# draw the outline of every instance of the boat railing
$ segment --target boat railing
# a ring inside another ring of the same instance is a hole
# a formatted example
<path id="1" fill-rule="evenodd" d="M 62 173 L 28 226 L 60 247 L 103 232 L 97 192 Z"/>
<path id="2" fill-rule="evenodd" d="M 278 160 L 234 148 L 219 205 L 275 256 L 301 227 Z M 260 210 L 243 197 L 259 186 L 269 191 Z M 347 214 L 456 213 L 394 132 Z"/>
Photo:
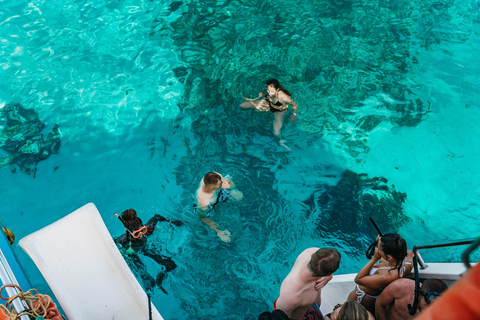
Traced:
<path id="1" fill-rule="evenodd" d="M 14 284 L 18 285 L 18 282 L 6 258 L 0 249 L 0 281 L 4 284 Z M 21 299 L 17 297 L 12 302 L 13 305 L 18 314 L 23 312 L 28 308 L 24 304 Z M 7 293 L 9 298 L 14 296 L 19 293 L 18 289 L 11 287 L 6 287 L 5 289 Z M 28 320 L 31 318 L 27 315 L 21 315 L 19 318 L 22 320 Z"/>
<path id="2" fill-rule="evenodd" d="M 419 250 L 424 249 L 451 247 L 463 245 L 468 245 L 473 243 L 475 244 L 468 248 L 463 255 L 463 260 L 468 269 L 470 266 L 468 259 L 469 254 L 477 247 L 480 245 L 480 239 L 473 238 L 471 239 L 464 239 L 462 240 L 448 241 L 431 243 L 415 245 L 413 249 L 413 252 L 417 259 L 419 265 L 422 270 L 426 269 L 428 266 L 424 261 L 420 254 Z"/>

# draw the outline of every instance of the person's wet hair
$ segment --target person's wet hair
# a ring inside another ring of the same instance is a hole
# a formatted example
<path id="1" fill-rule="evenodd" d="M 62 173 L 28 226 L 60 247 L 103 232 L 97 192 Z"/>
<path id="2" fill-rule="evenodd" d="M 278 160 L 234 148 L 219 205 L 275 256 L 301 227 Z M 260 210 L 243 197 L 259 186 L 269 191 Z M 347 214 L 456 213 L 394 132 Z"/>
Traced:
<path id="1" fill-rule="evenodd" d="M 218 183 L 218 181 L 221 181 L 221 177 L 218 173 L 214 172 L 208 172 L 203 178 L 205 185 L 212 185 Z"/>
<path id="2" fill-rule="evenodd" d="M 309 263 L 308 262 L 308 267 L 312 273 L 316 277 L 322 277 L 330 275 L 338 269 L 340 263 L 341 257 L 340 253 L 334 248 L 321 248 L 314 253 Z"/>
<path id="3" fill-rule="evenodd" d="M 143 226 L 143 224 L 141 220 L 137 215 L 135 210 L 133 209 L 128 209 L 128 210 L 123 211 L 121 216 L 124 221 L 125 225 L 125 227 L 131 231 L 132 232 L 138 229 Z"/>
<path id="4" fill-rule="evenodd" d="M 275 89 L 279 89 L 283 92 L 289 96 L 291 96 L 291 93 L 287 90 L 281 85 L 280 84 L 278 80 L 274 79 L 269 79 L 271 80 L 266 81 L 267 86 L 270 85 L 272 85 Z"/>
<path id="5" fill-rule="evenodd" d="M 385 255 L 389 255 L 393 257 L 396 261 L 396 266 L 391 269 L 397 268 L 398 270 L 401 266 L 403 261 L 407 255 L 407 245 L 405 240 L 399 235 L 395 233 L 389 233 L 382 235 L 381 240 L 382 247 L 378 249 L 381 249 Z"/>
<path id="6" fill-rule="evenodd" d="M 439 279 L 437 279 L 429 278 L 424 281 L 420 289 L 423 293 L 422 295 L 423 295 L 427 304 L 428 305 L 438 298 L 441 294 L 443 292 L 448 289 L 448 287 L 446 283 Z"/>
<path id="7" fill-rule="evenodd" d="M 356 301 L 352 300 L 345 302 L 342 306 L 338 314 L 337 319 L 338 320 L 368 320 L 369 316 L 367 310 L 361 304 Z"/>
<path id="8" fill-rule="evenodd" d="M 261 314 L 258 316 L 258 320 L 289 320 L 289 317 L 281 310 L 278 309 L 271 312 L 265 312 Z"/>

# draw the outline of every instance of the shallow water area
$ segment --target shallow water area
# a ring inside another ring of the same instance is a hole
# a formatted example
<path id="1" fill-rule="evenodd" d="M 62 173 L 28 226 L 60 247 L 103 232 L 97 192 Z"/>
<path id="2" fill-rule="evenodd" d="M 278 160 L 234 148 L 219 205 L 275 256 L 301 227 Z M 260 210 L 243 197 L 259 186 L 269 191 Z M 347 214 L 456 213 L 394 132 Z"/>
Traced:
<path id="1" fill-rule="evenodd" d="M 165 319 L 251 319 L 272 308 L 282 282 L 300 252 L 309 247 L 335 246 L 343 253 L 339 273 L 357 272 L 365 263 L 364 252 L 376 234 L 368 219 L 372 215 L 384 232 L 400 232 L 411 249 L 415 244 L 440 240 L 478 237 L 480 231 L 478 219 L 478 173 L 479 70 L 480 1 L 431 1 L 322 1 L 318 2 L 292 1 L 67 1 L 57 2 L 8 0 L 0 5 L 0 69 L 0 113 L 12 102 L 34 111 L 39 118 L 10 126 L 3 112 L 0 118 L 0 198 L 3 208 L 0 220 L 20 238 L 59 219 L 88 202 L 95 203 L 113 237 L 125 230 L 114 214 L 133 207 L 145 223 L 155 213 L 186 222 L 181 228 L 160 222 L 149 243 L 161 254 L 172 258 L 178 266 L 163 281 L 165 292 L 154 287 L 152 301 Z M 192 212 L 194 194 L 203 175 L 210 170 L 230 175 L 244 197 L 240 202 L 229 201 L 220 206 L 212 219 L 233 235 L 231 243 L 224 243 Z M 244 97 L 256 98 L 268 78 L 276 78 L 289 90 L 298 106 L 298 118 L 290 123 L 291 110 L 285 114 L 281 137 L 290 150 L 280 145 L 273 133 L 273 114 L 238 108 Z M 60 133 L 60 148 L 12 148 L 12 140 L 19 146 L 34 146 L 40 134 L 44 140 L 56 124 Z M 459 261 L 462 248 L 427 251 L 423 256 L 426 261 Z M 16 250 L 35 288 L 48 292 L 45 282 L 28 257 Z M 160 270 L 158 265 L 145 257 L 146 271 L 154 277 Z M 142 285 L 141 270 L 133 270 Z"/>

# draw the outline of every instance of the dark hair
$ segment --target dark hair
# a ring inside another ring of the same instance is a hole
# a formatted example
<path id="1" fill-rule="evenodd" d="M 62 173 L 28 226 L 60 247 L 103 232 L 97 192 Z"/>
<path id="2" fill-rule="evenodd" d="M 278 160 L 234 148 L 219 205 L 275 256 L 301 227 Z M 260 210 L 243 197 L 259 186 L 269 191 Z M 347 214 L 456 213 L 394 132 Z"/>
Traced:
<path id="1" fill-rule="evenodd" d="M 205 185 L 211 185 L 215 184 L 222 179 L 220 175 L 218 173 L 214 172 L 208 172 L 203 178 Z"/>
<path id="2" fill-rule="evenodd" d="M 324 319 L 321 313 L 314 309 L 308 309 L 299 320 L 322 320 Z"/>
<path id="3" fill-rule="evenodd" d="M 446 283 L 439 279 L 438 279 L 431 278 L 427 279 L 422 283 L 421 290 L 425 292 L 435 291 L 439 291 L 441 292 L 445 291 L 448 287 Z"/>
<path id="4" fill-rule="evenodd" d="M 308 267 L 312 273 L 316 277 L 322 277 L 327 276 L 331 274 L 337 270 L 339 266 L 341 257 L 340 253 L 334 248 L 321 248 L 314 253 L 309 263 L 308 262 Z"/>
<path id="5" fill-rule="evenodd" d="M 342 306 L 338 314 L 337 319 L 338 320 L 368 320 L 369 316 L 367 311 L 364 306 L 363 306 L 359 303 L 357 301 L 351 300 L 346 302 L 342 305 Z"/>
<path id="6" fill-rule="evenodd" d="M 396 261 L 396 266 L 390 270 L 397 268 L 399 272 L 403 262 L 403 261 L 407 255 L 407 248 L 406 241 L 402 237 L 395 233 L 389 233 L 382 235 L 381 240 L 382 245 L 380 249 L 384 252 L 385 255 L 389 255 L 393 257 Z"/>
<path id="7" fill-rule="evenodd" d="M 282 85 L 280 85 L 279 81 L 275 79 L 271 79 L 265 82 L 268 85 L 266 86 L 271 85 L 276 89 L 279 89 L 286 94 L 291 97 L 291 93 L 288 90 L 284 89 Z"/>
<path id="8" fill-rule="evenodd" d="M 277 309 L 272 312 L 265 312 L 261 314 L 258 316 L 258 320 L 289 320 L 289 317 L 281 310 Z"/>
<path id="9" fill-rule="evenodd" d="M 139 217 L 137 217 L 136 211 L 133 209 L 129 209 L 123 212 L 122 212 L 121 216 L 125 224 L 125 227 L 131 231 L 132 232 L 137 230 L 144 225 L 143 224 L 143 223 Z"/>

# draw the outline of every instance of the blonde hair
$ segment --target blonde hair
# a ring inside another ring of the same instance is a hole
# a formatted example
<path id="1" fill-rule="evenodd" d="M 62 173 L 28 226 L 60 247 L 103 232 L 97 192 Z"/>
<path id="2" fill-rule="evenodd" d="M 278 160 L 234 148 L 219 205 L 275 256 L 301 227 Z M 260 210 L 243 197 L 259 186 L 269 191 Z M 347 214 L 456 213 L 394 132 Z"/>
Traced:
<path id="1" fill-rule="evenodd" d="M 361 304 L 356 301 L 352 300 L 345 302 L 342 306 L 340 311 L 339 311 L 337 319 L 340 320 L 368 320 L 369 316 L 367 311 Z"/>

